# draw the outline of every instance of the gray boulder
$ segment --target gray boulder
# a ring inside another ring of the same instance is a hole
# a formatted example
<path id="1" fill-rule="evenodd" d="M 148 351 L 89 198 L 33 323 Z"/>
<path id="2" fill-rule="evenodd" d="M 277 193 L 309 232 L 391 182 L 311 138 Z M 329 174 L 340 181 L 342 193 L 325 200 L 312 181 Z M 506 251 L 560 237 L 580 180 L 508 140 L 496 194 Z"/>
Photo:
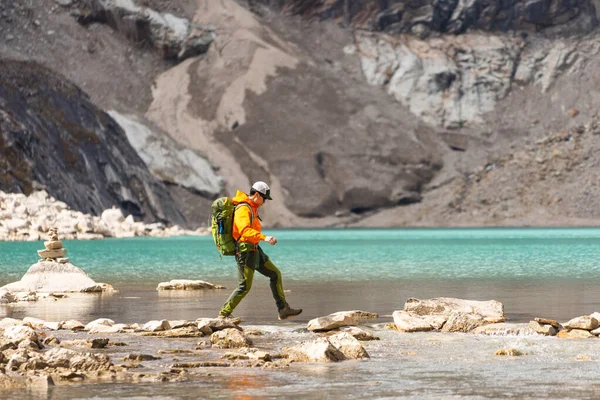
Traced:
<path id="1" fill-rule="evenodd" d="M 442 328 L 442 332 L 469 332 L 478 327 L 487 324 L 487 323 L 481 315 L 477 314 L 461 312 L 457 311 L 453 311 L 449 316 L 446 322 Z"/>
<path id="2" fill-rule="evenodd" d="M 319 338 L 315 340 L 303 342 L 297 345 L 285 348 L 283 350 L 289 360 L 300 362 L 339 362 L 347 359 L 343 352 L 341 351 L 326 338 Z"/>
<path id="3" fill-rule="evenodd" d="M 317 318 L 309 321 L 307 327 L 308 330 L 313 331 L 326 331 L 331 330 L 345 326 L 350 326 L 357 325 L 366 320 L 378 318 L 378 314 L 367 312 L 355 310 L 353 311 L 343 311 L 334 313 L 327 316 Z"/>
<path id="4" fill-rule="evenodd" d="M 80 371 L 107 371 L 112 365 L 109 357 L 103 354 L 99 354 L 79 352 L 63 348 L 56 347 L 43 354 L 43 358 L 50 368 L 67 368 L 76 369 Z"/>
<path id="5" fill-rule="evenodd" d="M 242 331 L 234 328 L 225 328 L 227 329 L 220 330 L 214 333 L 210 336 L 210 340 L 214 347 L 223 348 L 231 348 L 248 347 L 252 345 L 252 341 L 244 335 Z"/>
<path id="6" fill-rule="evenodd" d="M 201 318 L 196 321 L 198 330 L 207 336 L 215 332 L 227 329 L 232 329 L 243 330 L 239 325 L 241 321 L 240 319 L 231 319 L 205 318 Z"/>
<path id="7" fill-rule="evenodd" d="M 593 317 L 589 316 L 582 316 L 578 317 L 572 319 L 565 324 L 564 323 L 564 327 L 570 330 L 574 329 L 578 329 L 590 331 L 597 329 L 599 327 L 599 323 L 597 319 Z"/>
<path id="8" fill-rule="evenodd" d="M 528 326 L 539 334 L 547 336 L 554 336 L 558 333 L 558 329 L 551 325 L 547 324 L 540 324 L 539 322 L 535 321 L 530 321 Z"/>
<path id="9" fill-rule="evenodd" d="M 328 337 L 328 340 L 340 351 L 349 359 L 353 359 L 370 358 L 369 354 L 364 348 L 358 339 L 349 333 L 345 332 L 341 332 L 339 333 Z"/>
<path id="10" fill-rule="evenodd" d="M 397 329 L 402 332 L 411 332 L 430 331 L 434 329 L 433 325 L 425 318 L 427 317 L 412 315 L 405 311 L 395 311 L 392 315 Z M 445 323 L 445 317 L 444 320 Z"/>

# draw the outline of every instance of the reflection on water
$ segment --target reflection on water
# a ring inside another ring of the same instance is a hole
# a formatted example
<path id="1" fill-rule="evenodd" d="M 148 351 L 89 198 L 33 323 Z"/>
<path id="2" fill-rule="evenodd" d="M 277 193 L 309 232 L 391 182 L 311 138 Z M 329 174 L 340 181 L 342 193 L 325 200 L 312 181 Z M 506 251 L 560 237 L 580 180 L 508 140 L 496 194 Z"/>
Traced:
<path id="1" fill-rule="evenodd" d="M 302 322 L 338 311 L 358 309 L 378 313 L 383 321 L 390 321 L 393 311 L 403 309 L 404 303 L 410 297 L 420 298 L 451 297 L 475 300 L 497 300 L 503 303 L 505 314 L 510 322 L 527 322 L 535 317 L 544 317 L 564 321 L 580 315 L 587 315 L 600 310 L 600 294 L 595 281 L 536 281 L 530 282 L 515 280 L 498 281 L 466 280 L 461 281 L 419 280 L 406 280 L 398 282 L 385 282 L 379 281 L 322 283 L 286 282 L 286 297 L 291 306 L 303 308 L 303 312 L 296 320 Z M 154 286 L 141 286 L 121 287 L 119 293 L 109 294 L 69 294 L 70 298 L 49 302 L 44 301 L 11 305 L 0 305 L 0 317 L 22 318 L 28 316 L 50 321 L 77 319 L 84 323 L 99 318 L 109 318 L 121 323 L 144 323 L 150 320 L 165 319 L 177 320 L 215 317 L 235 286 L 235 281 L 223 282 L 228 289 L 196 291 L 157 291 Z M 279 324 L 276 307 L 269 288 L 268 280 L 257 276 L 252 289 L 235 311 L 235 315 L 241 317 L 245 323 L 258 324 Z"/>
<path id="2" fill-rule="evenodd" d="M 114 299 L 117 294 L 101 293 L 69 293 L 67 298 L 57 299 L 56 301 L 48 300 L 41 300 L 34 302 L 30 302 L 2 305 L 0 307 L 0 318 L 7 317 L 18 319 L 22 319 L 25 317 L 33 317 L 42 319 L 46 321 L 64 321 L 74 319 L 88 320 L 92 315 L 96 315 L 98 309 L 103 309 L 102 304 L 106 303 L 110 299 Z"/>

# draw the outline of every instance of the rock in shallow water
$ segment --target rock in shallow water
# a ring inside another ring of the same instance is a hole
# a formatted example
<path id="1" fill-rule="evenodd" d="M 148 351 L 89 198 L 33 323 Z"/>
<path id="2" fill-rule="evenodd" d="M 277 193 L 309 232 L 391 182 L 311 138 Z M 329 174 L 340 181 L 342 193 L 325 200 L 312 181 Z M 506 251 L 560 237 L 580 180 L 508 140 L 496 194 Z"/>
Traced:
<path id="1" fill-rule="evenodd" d="M 402 332 L 411 332 L 430 331 L 434 329 L 430 322 L 425 319 L 424 317 L 412 315 L 405 311 L 394 311 L 393 316 L 394 322 L 398 330 Z"/>
<path id="2" fill-rule="evenodd" d="M 218 331 L 212 334 L 210 338 L 211 343 L 216 347 L 223 348 L 231 348 L 248 347 L 252 345 L 252 341 L 243 334 L 240 330 L 232 328 L 228 328 L 223 330 Z"/>
<path id="3" fill-rule="evenodd" d="M 0 290 L 16 292 L 23 292 L 32 291 L 44 293 L 53 292 L 100 292 L 105 291 L 109 292 L 114 290 L 111 285 L 97 283 L 88 276 L 84 271 L 70 263 L 61 263 L 53 261 L 40 261 L 30 267 L 21 280 L 4 286 Z"/>
<path id="4" fill-rule="evenodd" d="M 353 311 L 342 311 L 331 314 L 327 316 L 317 318 L 309 321 L 307 329 L 311 331 L 324 331 L 331 330 L 345 326 L 350 326 L 357 325 L 363 321 L 377 318 L 379 314 L 356 310 L 355 310 Z"/>
<path id="5" fill-rule="evenodd" d="M 312 341 L 307 341 L 291 347 L 284 348 L 284 351 L 290 360 L 298 362 L 336 362 L 346 360 L 346 356 L 338 349 L 326 338 L 319 338 Z"/>
<path id="6" fill-rule="evenodd" d="M 496 324 L 490 324 L 478 327 L 473 330 L 472 333 L 477 334 L 481 334 L 491 336 L 501 336 L 514 335 L 523 336 L 536 335 L 537 333 L 530 327 L 526 324 L 495 323 Z"/>
<path id="7" fill-rule="evenodd" d="M 422 300 L 410 298 L 405 303 L 404 310 L 414 315 L 442 315 L 449 318 L 453 311 L 469 314 L 479 314 L 488 323 L 492 323 L 503 322 L 505 319 L 503 309 L 503 304 L 495 300 L 483 301 L 477 301 L 452 298 L 437 298 Z"/>
<path id="8" fill-rule="evenodd" d="M 185 280 L 172 280 L 168 282 L 162 282 L 158 284 L 157 290 L 193 290 L 216 289 L 225 289 L 225 287 L 200 280 Z"/>
<path id="9" fill-rule="evenodd" d="M 597 329 L 599 326 L 598 320 L 596 318 L 589 316 L 580 316 L 582 317 L 573 318 L 563 326 L 568 329 L 580 329 L 590 331 Z"/>
<path id="10" fill-rule="evenodd" d="M 558 333 L 558 329 L 551 325 L 547 324 L 540 324 L 539 322 L 535 321 L 530 321 L 529 326 L 532 329 L 538 333 L 543 335 L 550 336 L 554 336 Z"/>

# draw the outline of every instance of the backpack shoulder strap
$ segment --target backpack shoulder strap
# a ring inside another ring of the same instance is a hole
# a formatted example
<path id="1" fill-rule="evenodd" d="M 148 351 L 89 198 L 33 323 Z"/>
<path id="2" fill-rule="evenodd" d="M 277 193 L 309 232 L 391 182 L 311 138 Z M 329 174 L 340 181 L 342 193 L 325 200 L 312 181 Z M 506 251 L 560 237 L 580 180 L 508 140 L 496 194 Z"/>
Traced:
<path id="1" fill-rule="evenodd" d="M 250 222 L 252 225 L 254 217 L 254 212 L 252 208 L 249 204 L 245 202 L 241 202 L 236 205 L 234 211 L 241 207 L 247 207 L 250 211 Z"/>
<path id="2" fill-rule="evenodd" d="M 252 208 L 249 203 L 241 202 L 243 203 L 239 203 L 235 206 L 232 221 L 232 223 L 234 223 L 233 219 L 235 218 L 235 212 L 238 208 L 243 207 L 247 207 L 250 211 L 250 224 L 252 225 L 254 217 L 254 212 Z M 237 242 L 239 239 L 240 238 L 235 239 L 235 238 L 233 239 Z"/>

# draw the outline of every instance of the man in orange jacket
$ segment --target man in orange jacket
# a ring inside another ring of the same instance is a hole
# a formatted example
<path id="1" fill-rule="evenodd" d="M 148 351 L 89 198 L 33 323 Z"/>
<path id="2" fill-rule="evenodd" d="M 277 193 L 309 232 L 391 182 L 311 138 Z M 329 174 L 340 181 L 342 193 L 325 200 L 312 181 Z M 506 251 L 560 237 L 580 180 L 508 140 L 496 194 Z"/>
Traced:
<path id="1" fill-rule="evenodd" d="M 249 197 L 246 193 L 238 191 L 232 201 L 236 206 L 233 223 L 232 237 L 237 240 L 236 251 L 236 260 L 238 271 L 238 286 L 232 293 L 219 313 L 219 318 L 232 318 L 231 314 L 235 308 L 251 289 L 255 270 L 270 278 L 270 287 L 278 309 L 278 318 L 281 320 L 298 315 L 302 312 L 302 309 L 293 309 L 287 303 L 285 298 L 280 270 L 273 264 L 268 256 L 264 253 L 259 244 L 262 240 L 274 246 L 278 241 L 272 236 L 266 236 L 260 232 L 262 228 L 257 209 L 262 206 L 266 200 L 272 200 L 269 187 L 265 182 L 257 181 L 252 185 Z"/>

